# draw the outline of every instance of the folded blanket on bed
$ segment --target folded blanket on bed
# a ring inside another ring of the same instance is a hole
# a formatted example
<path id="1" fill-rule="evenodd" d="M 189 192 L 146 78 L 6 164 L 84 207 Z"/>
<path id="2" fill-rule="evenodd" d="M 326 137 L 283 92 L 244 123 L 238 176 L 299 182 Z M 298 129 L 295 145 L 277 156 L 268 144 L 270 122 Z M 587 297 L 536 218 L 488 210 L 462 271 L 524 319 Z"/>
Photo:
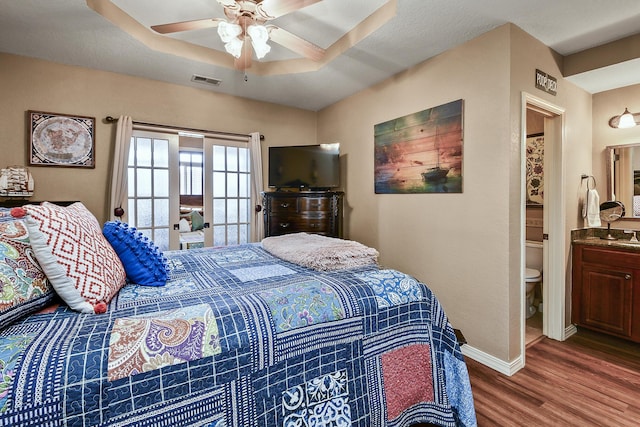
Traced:
<path id="1" fill-rule="evenodd" d="M 280 236 L 268 237 L 262 240 L 262 244 L 265 250 L 278 257 L 287 261 L 306 267 L 321 271 L 331 271 L 377 264 L 378 251 L 355 241 L 339 239 L 316 234 L 300 233 L 293 233 Z"/>

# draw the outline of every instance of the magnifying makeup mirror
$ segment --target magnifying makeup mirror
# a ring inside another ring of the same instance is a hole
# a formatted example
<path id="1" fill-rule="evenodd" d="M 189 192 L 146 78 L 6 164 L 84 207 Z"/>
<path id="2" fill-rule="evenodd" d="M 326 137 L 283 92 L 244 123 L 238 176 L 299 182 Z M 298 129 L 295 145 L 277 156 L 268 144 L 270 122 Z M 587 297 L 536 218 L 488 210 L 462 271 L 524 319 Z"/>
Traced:
<path id="1" fill-rule="evenodd" d="M 611 230 L 610 226 L 611 222 L 615 222 L 625 215 L 625 209 L 623 204 L 619 201 L 605 201 L 600 206 L 600 220 L 607 223 L 607 236 L 602 238 L 608 240 L 618 240 L 611 235 Z"/>

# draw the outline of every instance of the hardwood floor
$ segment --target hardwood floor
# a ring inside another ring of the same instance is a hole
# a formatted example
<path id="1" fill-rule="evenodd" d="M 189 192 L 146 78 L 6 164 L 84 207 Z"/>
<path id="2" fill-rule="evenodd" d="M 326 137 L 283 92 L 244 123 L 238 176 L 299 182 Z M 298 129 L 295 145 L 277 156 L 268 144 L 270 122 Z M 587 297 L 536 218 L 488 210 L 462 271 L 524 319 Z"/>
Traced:
<path id="1" fill-rule="evenodd" d="M 468 358 L 467 363 L 471 381 L 479 426 L 640 426 L 640 345 L 582 329 L 563 343 L 545 338 L 526 349 L 526 367 L 510 377 L 501 374 Z"/>

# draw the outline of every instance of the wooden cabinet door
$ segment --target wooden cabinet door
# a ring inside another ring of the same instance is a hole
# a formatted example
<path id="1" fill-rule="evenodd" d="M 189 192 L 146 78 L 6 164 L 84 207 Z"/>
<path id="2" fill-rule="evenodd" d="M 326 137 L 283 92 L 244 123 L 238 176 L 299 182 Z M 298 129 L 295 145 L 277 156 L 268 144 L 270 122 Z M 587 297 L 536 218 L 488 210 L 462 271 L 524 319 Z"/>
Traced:
<path id="1" fill-rule="evenodd" d="M 594 328 L 626 337 L 631 337 L 632 329 L 633 295 L 634 272 L 630 269 L 611 267 L 604 268 L 583 263 L 582 272 L 580 323 L 585 326 Z"/>

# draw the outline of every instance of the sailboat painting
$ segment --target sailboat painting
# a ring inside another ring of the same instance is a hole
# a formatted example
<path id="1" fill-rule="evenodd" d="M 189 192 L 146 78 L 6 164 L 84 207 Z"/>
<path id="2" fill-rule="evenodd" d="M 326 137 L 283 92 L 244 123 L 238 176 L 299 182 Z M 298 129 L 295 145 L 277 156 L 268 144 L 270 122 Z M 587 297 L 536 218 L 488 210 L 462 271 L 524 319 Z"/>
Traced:
<path id="1" fill-rule="evenodd" d="M 374 166 L 375 182 L 375 194 L 397 193 L 462 193 L 463 127 L 463 100 L 459 99 L 442 105 L 374 125 L 375 162 Z"/>

